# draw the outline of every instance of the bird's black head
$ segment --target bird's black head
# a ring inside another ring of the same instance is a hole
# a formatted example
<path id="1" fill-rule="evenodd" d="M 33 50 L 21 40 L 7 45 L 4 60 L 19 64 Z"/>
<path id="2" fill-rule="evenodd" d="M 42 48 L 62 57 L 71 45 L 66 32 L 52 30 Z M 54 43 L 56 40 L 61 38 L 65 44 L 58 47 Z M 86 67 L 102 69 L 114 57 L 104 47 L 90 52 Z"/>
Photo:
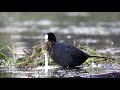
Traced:
<path id="1" fill-rule="evenodd" d="M 54 33 L 50 33 L 52 32 L 48 33 L 47 32 L 48 37 L 48 41 L 58 42 L 56 40 L 56 35 L 55 37 Z"/>

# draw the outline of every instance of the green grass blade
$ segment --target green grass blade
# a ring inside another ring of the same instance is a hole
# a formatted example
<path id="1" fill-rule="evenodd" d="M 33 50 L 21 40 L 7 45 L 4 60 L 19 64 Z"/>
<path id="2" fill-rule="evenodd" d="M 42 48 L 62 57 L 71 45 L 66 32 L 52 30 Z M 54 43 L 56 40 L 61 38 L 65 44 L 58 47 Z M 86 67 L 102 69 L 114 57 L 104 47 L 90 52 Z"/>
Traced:
<path id="1" fill-rule="evenodd" d="M 14 46 L 14 43 L 12 41 L 12 49 L 14 53 L 13 54 L 13 63 L 15 67 L 16 59 L 15 54 L 16 54 Z"/>
<path id="2" fill-rule="evenodd" d="M 0 51 L 7 47 L 8 46 L 12 44 L 12 43 L 9 44 L 0 49 Z"/>
<path id="3" fill-rule="evenodd" d="M 1 52 L 0 51 L 0 56 L 4 59 L 6 60 L 10 60 L 6 55 Z"/>
<path id="4" fill-rule="evenodd" d="M 13 50 L 8 46 L 7 47 L 11 52 L 15 54 L 15 51 Z"/>

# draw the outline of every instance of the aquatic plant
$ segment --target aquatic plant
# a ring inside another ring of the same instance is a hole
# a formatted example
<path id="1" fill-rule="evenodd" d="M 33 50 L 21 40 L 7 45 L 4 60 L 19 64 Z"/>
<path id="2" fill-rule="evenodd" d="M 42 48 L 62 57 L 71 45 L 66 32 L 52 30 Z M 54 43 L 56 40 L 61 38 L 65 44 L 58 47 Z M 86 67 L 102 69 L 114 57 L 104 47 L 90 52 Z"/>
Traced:
<path id="1" fill-rule="evenodd" d="M 19 58 L 16 53 L 15 54 L 14 44 L 13 42 L 9 44 L 0 49 L 0 60 L 3 60 L 1 59 L 5 60 L 4 65 L 8 67 L 9 66 L 11 67 L 12 66 L 20 68 L 35 67 L 39 66 L 43 66 L 45 64 L 44 60 L 46 51 L 46 46 L 44 42 L 43 43 L 39 43 L 34 46 L 33 47 L 33 51 L 31 55 L 27 52 L 24 49 L 23 51 L 27 54 L 25 55 L 24 56 Z M 102 58 L 90 57 L 92 58 L 88 58 L 85 63 L 82 64 L 85 65 L 90 65 L 92 63 L 97 63 L 95 64 L 102 63 L 106 63 L 107 61 L 111 61 L 112 59 L 112 62 L 116 60 L 113 60 L 113 58 L 108 57 L 110 58 L 104 57 L 106 58 Z M 90 55 L 99 56 L 104 56 L 96 51 L 98 50 L 91 49 L 88 45 L 84 45 L 84 46 L 79 45 L 79 47 L 76 47 L 82 50 L 88 54 Z M 3 49 L 8 49 L 11 53 L 12 51 L 13 58 L 10 58 L 2 52 Z M 57 64 L 56 64 L 50 57 L 48 62 L 50 66 L 51 65 L 59 65 Z M 0 62 L 0 65 L 3 65 L 3 62 Z M 15 57 L 17 56 L 17 58 Z"/>

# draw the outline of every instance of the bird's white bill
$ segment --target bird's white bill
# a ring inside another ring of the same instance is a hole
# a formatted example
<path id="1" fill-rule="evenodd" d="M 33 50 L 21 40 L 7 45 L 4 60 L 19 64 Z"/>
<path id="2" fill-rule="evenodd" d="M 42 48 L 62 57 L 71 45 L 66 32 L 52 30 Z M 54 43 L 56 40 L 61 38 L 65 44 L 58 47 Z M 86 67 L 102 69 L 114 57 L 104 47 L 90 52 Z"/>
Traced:
<path id="1" fill-rule="evenodd" d="M 45 42 L 49 41 L 48 40 L 48 35 L 45 35 Z"/>

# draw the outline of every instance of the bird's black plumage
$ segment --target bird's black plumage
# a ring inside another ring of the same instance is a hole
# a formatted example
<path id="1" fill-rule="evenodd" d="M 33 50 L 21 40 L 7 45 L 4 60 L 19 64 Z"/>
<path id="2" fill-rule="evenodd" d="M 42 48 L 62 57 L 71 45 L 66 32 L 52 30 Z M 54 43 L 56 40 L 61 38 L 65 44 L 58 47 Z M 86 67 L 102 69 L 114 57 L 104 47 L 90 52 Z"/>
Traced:
<path id="1" fill-rule="evenodd" d="M 73 46 L 63 43 L 57 43 L 55 35 L 53 33 L 49 33 L 47 34 L 48 36 L 48 42 L 49 40 L 52 44 L 51 45 L 51 50 L 49 49 L 51 51 L 51 55 L 50 55 L 53 60 L 60 65 L 66 67 L 66 66 L 73 67 L 78 66 L 85 62 L 86 61 L 88 57 L 98 57 L 96 56 L 90 56 L 86 53 L 79 49 Z"/>
<path id="2" fill-rule="evenodd" d="M 67 66 L 74 67 L 80 65 L 84 62 L 85 62 L 85 61 L 88 57 L 89 55 L 78 49 L 72 46 L 62 43 L 53 43 L 52 46 L 52 51 L 51 58 L 57 63 L 62 66 Z"/>

